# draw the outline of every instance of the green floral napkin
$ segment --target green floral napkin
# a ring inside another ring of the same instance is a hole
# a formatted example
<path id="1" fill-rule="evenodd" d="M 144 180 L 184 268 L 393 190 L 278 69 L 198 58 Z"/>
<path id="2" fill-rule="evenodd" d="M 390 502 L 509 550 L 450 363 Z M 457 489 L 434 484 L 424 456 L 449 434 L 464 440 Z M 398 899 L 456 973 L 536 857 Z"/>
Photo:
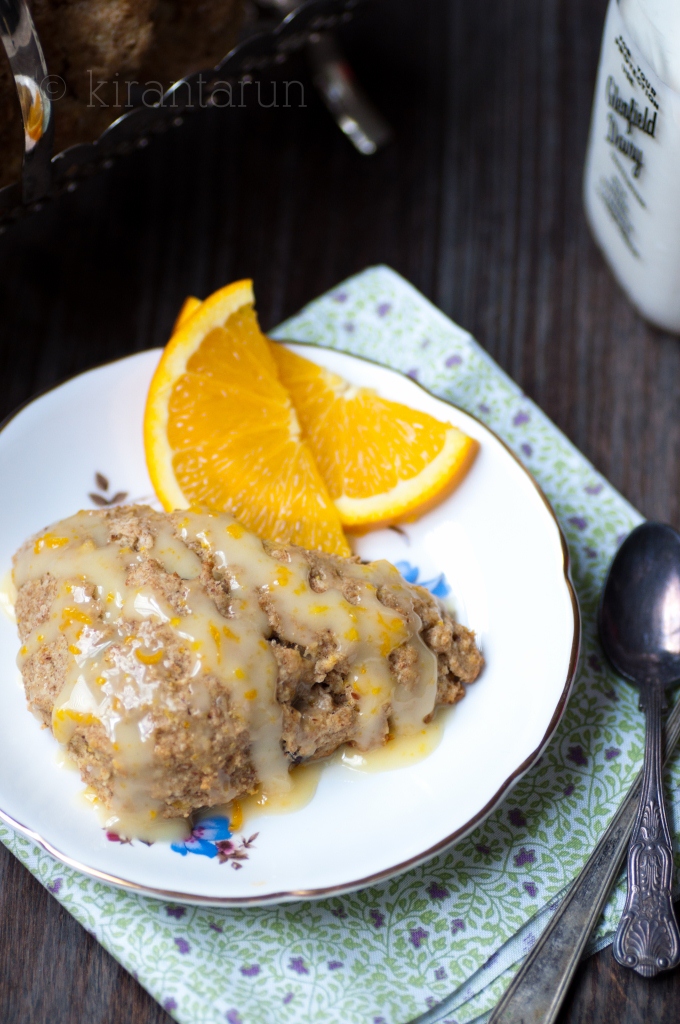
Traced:
<path id="1" fill-rule="evenodd" d="M 224 910 L 175 906 L 115 889 L 69 870 L 24 838 L 0 824 L 0 838 L 66 908 L 183 1024 L 312 1024 L 401 1024 L 447 998 L 431 1018 L 457 1024 L 485 1019 L 579 871 L 631 783 L 642 758 L 643 722 L 633 689 L 613 676 L 604 663 L 595 632 L 595 607 L 605 571 L 618 543 L 641 518 L 467 334 L 390 269 L 378 266 L 356 276 L 312 304 L 273 333 L 277 338 L 309 341 L 369 357 L 409 374 L 437 395 L 459 404 L 493 428 L 527 465 L 551 500 L 569 542 L 583 618 L 583 648 L 578 676 L 565 718 L 541 760 L 489 819 L 452 850 L 391 881 L 341 898 L 258 909 Z M 613 894 L 594 944 L 609 942 L 624 899 L 621 885 Z M 680 768 L 677 758 L 670 773 L 672 803 L 680 805 Z"/>

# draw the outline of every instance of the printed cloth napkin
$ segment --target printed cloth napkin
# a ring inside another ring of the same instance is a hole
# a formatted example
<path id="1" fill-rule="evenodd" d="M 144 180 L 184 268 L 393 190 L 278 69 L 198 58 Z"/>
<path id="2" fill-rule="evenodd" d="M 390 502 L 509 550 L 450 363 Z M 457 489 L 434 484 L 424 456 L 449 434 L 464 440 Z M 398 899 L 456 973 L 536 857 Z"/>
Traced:
<path id="1" fill-rule="evenodd" d="M 565 717 L 541 760 L 488 819 L 456 847 L 392 881 L 340 898 L 270 907 L 229 910 L 176 906 L 113 888 L 69 870 L 25 838 L 0 824 L 0 839 L 103 946 L 182 1024 L 402 1024 L 448 997 L 432 1019 L 457 1024 L 485 1020 L 590 853 L 633 780 L 643 758 L 643 722 L 634 690 L 607 669 L 596 637 L 595 608 L 606 570 L 618 543 L 642 519 L 468 335 L 389 268 L 376 266 L 343 283 L 273 332 L 276 338 L 307 341 L 368 357 L 408 374 L 434 393 L 475 414 L 500 435 L 525 463 L 549 497 L 568 540 L 583 619 L 583 645 L 578 675 Z M 621 882 L 612 896 L 591 948 L 609 943 L 623 904 L 625 885 Z M 680 760 L 676 758 L 668 775 L 670 803 L 680 808 Z"/>

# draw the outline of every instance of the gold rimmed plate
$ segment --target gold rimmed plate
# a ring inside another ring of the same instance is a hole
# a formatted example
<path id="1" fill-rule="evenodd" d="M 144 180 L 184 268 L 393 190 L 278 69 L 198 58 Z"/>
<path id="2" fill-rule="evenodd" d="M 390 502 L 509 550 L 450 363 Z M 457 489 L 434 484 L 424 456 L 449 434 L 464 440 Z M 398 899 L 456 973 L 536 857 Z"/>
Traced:
<path id="1" fill-rule="evenodd" d="M 223 905 L 246 905 L 318 897 L 359 888 L 406 870 L 456 842 L 487 816 L 539 756 L 555 730 L 566 705 L 577 663 L 580 631 L 578 606 L 570 580 L 567 548 L 552 509 L 530 475 L 499 438 L 472 416 L 432 395 L 405 376 L 359 358 L 308 345 L 290 347 L 353 382 L 457 425 L 480 442 L 480 453 L 465 481 L 445 502 L 412 525 L 369 533 L 352 542 L 361 557 L 391 559 L 409 580 L 425 585 L 452 607 L 460 621 L 475 630 L 486 659 L 485 671 L 460 704 L 440 716 L 437 742 L 428 757 L 375 772 L 335 763 L 322 770 L 315 795 L 292 814 L 251 816 L 237 831 L 223 814 L 208 816 L 187 843 L 122 843 L 106 832 L 84 797 L 79 774 L 59 766 L 59 750 L 52 736 L 28 712 L 15 661 L 18 647 L 15 627 L 5 615 L 0 622 L 0 681 L 4 712 L 0 719 L 0 817 L 70 866 L 114 884 L 177 901 Z M 153 350 L 92 370 L 43 395 L 17 413 L 0 432 L 0 473 L 6 496 L 0 515 L 0 567 L 9 569 L 12 554 L 28 535 L 81 508 L 103 507 L 114 501 L 154 501 L 144 459 L 142 421 L 147 388 L 161 352 Z"/>

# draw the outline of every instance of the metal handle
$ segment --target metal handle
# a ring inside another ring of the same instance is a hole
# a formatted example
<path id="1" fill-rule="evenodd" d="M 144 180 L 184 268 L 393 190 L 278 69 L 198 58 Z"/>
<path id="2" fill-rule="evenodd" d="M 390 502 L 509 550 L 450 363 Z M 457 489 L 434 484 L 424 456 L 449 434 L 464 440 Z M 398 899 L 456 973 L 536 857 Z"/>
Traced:
<path id="1" fill-rule="evenodd" d="M 52 189 L 52 159 L 54 129 L 47 68 L 41 45 L 26 0 L 0 0 L 0 37 L 8 57 L 18 93 L 24 127 L 24 157 L 22 179 L 23 199 L 25 203 L 33 203 L 49 195 Z"/>
<path id="2" fill-rule="evenodd" d="M 322 32 L 311 37 L 307 50 L 316 86 L 339 127 L 359 152 L 365 155 L 372 155 L 388 143 L 392 134 L 390 126 L 356 83 L 351 69 L 343 54 L 336 36 L 330 32 Z"/>
<path id="3" fill-rule="evenodd" d="M 626 903 L 614 941 L 613 952 L 618 962 L 645 977 L 651 977 L 662 971 L 676 966 L 680 961 L 680 936 L 672 902 L 673 854 L 664 801 L 661 761 L 663 690 L 651 684 L 645 691 L 646 743 L 641 798 L 628 849 L 628 889 Z"/>
<path id="4" fill-rule="evenodd" d="M 392 138 L 392 131 L 389 124 L 356 83 L 352 70 L 344 56 L 338 38 L 334 32 L 315 32 L 310 38 L 307 49 L 316 87 L 337 124 L 358 151 L 364 155 L 372 155 L 385 146 Z M 266 6 L 287 14 L 297 9 L 304 0 L 259 0 Z"/>

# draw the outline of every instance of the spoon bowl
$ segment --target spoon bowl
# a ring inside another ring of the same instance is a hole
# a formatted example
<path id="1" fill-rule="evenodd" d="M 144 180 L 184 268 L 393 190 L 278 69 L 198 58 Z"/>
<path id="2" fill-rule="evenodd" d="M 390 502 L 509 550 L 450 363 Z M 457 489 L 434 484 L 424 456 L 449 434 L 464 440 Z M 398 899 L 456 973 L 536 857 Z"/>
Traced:
<path id="1" fill-rule="evenodd" d="M 665 689 L 680 680 L 680 534 L 668 525 L 648 521 L 636 528 L 623 543 L 612 564 L 605 586 L 600 607 L 599 624 L 600 637 L 606 654 L 616 671 L 637 685 L 657 685 Z"/>

